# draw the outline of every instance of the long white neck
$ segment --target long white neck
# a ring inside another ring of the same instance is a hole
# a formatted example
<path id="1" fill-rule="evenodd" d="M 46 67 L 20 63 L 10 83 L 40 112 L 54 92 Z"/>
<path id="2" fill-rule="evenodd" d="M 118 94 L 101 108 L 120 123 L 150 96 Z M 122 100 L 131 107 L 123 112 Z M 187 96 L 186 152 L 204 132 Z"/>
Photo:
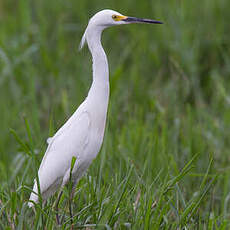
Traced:
<path id="1" fill-rule="evenodd" d="M 93 28 L 92 29 L 88 28 L 87 35 L 87 40 L 89 49 L 92 55 L 93 65 L 93 80 L 92 85 L 88 94 L 88 97 L 92 97 L 101 100 L 102 103 L 108 104 L 109 94 L 109 71 L 107 58 L 101 43 L 101 36 L 102 30 L 97 30 Z"/>

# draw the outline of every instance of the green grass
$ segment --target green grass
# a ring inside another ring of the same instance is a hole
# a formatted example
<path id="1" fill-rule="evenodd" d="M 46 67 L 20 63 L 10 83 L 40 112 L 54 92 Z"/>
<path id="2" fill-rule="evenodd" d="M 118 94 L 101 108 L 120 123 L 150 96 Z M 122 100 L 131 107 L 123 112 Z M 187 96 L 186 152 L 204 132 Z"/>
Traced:
<path id="1" fill-rule="evenodd" d="M 93 229 L 213 229 L 230 229 L 230 206 L 229 202 L 230 186 L 230 140 L 230 51 L 229 12 L 230 4 L 229 0 L 177 1 L 146 1 L 128 0 L 104 1 L 74 0 L 62 1 L 2 0 L 0 4 L 0 186 L 0 229 L 71 229 L 68 205 L 69 191 L 66 187 L 60 202 L 61 228 L 56 225 L 54 204 L 57 198 L 57 194 L 48 200 L 45 205 L 38 204 L 34 210 L 27 208 L 27 203 L 33 182 L 46 147 L 46 139 L 53 134 L 75 110 L 87 94 L 91 81 L 91 66 L 90 55 L 86 48 L 79 53 L 77 49 L 89 17 L 99 10 L 106 8 L 117 10 L 126 15 L 158 19 L 165 23 L 161 25 L 132 25 L 108 29 L 103 35 L 103 43 L 109 59 L 110 71 L 111 93 L 105 139 L 100 153 L 89 169 L 87 174 L 79 183 L 75 194 L 73 207 L 74 221 L 74 228 Z"/>

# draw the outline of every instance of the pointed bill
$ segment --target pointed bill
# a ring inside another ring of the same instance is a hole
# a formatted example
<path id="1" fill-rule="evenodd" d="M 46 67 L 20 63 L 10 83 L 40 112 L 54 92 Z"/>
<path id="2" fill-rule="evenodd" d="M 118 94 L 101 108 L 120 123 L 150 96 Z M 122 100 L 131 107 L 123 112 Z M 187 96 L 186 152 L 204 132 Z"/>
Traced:
<path id="1" fill-rule="evenodd" d="M 157 20 L 147 19 L 132 17 L 127 17 L 129 16 L 125 17 L 122 19 L 121 20 L 126 22 L 129 23 L 141 23 L 156 24 L 163 24 L 163 22 Z"/>

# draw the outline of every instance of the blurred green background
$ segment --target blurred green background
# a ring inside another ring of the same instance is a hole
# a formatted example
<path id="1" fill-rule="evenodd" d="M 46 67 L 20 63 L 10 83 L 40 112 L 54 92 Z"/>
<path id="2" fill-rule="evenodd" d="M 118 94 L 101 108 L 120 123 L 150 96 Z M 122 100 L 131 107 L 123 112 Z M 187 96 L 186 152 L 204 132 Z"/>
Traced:
<path id="1" fill-rule="evenodd" d="M 134 194 L 124 200 L 124 205 L 118 206 L 125 211 L 120 215 L 120 219 L 128 219 L 128 213 L 138 190 L 143 196 L 148 192 L 149 197 L 158 196 L 154 193 L 160 188 L 160 182 L 151 187 L 152 183 L 158 175 L 161 182 L 170 177 L 176 176 L 183 167 L 195 154 L 199 154 L 192 171 L 180 183 L 180 191 L 175 186 L 171 195 L 174 200 L 185 204 L 179 206 L 177 213 L 186 208 L 186 203 L 198 190 L 213 155 L 213 162 L 207 175 L 208 181 L 218 174 L 218 179 L 199 205 L 198 217 L 205 223 L 212 218 L 216 220 L 215 224 L 224 223 L 229 219 L 230 163 L 229 151 L 230 147 L 230 26 L 230 1 L 224 0 L 183 1 L 179 0 L 164 1 L 156 0 L 152 1 L 118 0 L 109 2 L 102 0 L 65 0 L 36 1 L 28 0 L 2 0 L 0 4 L 0 163 L 1 202 L 7 211 L 8 204 L 12 198 L 10 194 L 23 184 L 31 187 L 37 168 L 32 167 L 30 159 L 24 152 L 10 131 L 11 129 L 16 132 L 21 141 L 37 152 L 36 158 L 38 167 L 46 146 L 46 138 L 52 135 L 76 109 L 86 96 L 92 80 L 91 59 L 87 47 L 78 53 L 78 45 L 89 18 L 98 11 L 107 8 L 115 10 L 125 15 L 163 20 L 164 25 L 132 25 L 109 28 L 103 34 L 103 44 L 109 59 L 111 91 L 106 133 L 102 152 L 93 163 L 88 174 L 97 181 L 98 175 L 102 177 L 103 185 L 108 186 L 111 182 L 116 189 L 116 183 L 126 177 L 129 164 L 133 164 L 137 173 L 132 174 L 130 184 L 134 186 Z M 147 206 L 143 201 L 143 208 L 133 221 L 135 229 L 145 224 L 140 218 Z M 23 196 L 17 194 L 18 204 L 15 213 L 19 212 L 28 196 L 28 191 Z M 169 214 L 168 219 L 179 224 L 178 218 Z M 81 191 L 82 205 L 88 201 Z M 28 126 L 31 131 L 31 139 L 28 135 Z M 82 184 L 90 178 L 83 178 Z M 167 206 L 170 213 L 172 208 Z M 7 225 L 7 219 L 3 222 Z"/>

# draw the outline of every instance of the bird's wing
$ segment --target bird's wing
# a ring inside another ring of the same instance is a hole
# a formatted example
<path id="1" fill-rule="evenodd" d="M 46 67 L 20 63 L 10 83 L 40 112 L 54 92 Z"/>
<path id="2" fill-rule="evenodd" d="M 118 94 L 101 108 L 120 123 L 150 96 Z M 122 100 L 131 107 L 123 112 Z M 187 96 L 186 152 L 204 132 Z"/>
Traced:
<path id="1" fill-rule="evenodd" d="M 49 146 L 55 138 L 61 134 L 72 125 L 77 118 L 80 118 L 82 113 L 84 113 L 84 109 L 83 112 L 81 112 L 83 107 L 85 106 L 85 100 L 74 113 L 66 122 L 55 134 L 53 137 L 48 137 L 47 140 L 48 147 L 47 149 L 48 151 Z"/>
<path id="2" fill-rule="evenodd" d="M 73 155 L 78 159 L 79 158 L 84 157 L 84 150 L 88 143 L 89 136 L 90 132 L 90 114 L 86 111 L 82 112 L 78 113 L 71 117 L 71 123 L 69 119 L 66 124 L 54 135 L 49 143 L 48 147 L 44 156 L 38 172 L 41 186 L 45 190 L 57 180 L 57 178 L 63 177 L 66 172 L 70 166 Z"/>

